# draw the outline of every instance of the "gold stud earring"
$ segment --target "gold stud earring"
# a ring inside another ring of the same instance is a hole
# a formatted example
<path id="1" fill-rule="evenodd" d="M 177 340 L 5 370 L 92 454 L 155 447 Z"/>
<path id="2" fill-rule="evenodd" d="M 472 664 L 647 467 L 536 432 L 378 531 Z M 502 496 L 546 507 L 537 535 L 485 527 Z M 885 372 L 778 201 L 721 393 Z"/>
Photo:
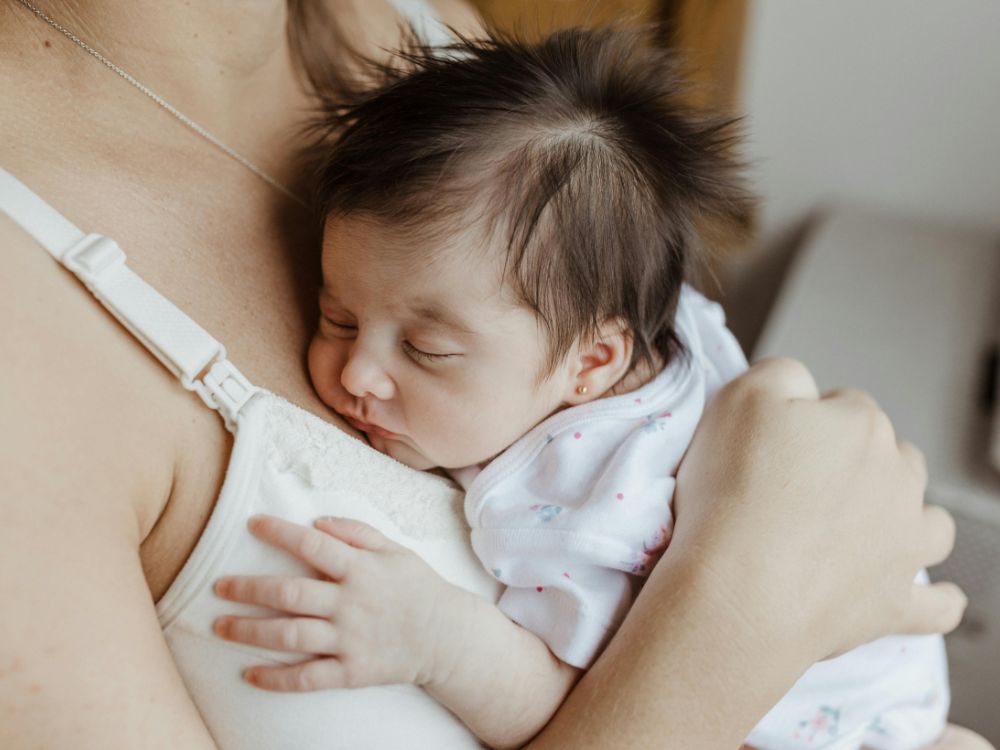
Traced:
<path id="1" fill-rule="evenodd" d="M 579 385 L 576 389 L 576 393 L 579 395 L 585 395 L 588 391 L 588 389 L 586 385 Z"/>

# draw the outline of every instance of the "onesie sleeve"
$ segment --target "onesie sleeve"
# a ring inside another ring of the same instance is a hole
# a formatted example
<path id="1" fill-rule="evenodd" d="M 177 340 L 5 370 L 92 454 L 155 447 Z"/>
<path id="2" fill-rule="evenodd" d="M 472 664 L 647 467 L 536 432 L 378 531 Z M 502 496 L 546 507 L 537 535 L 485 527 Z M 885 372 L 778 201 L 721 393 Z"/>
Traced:
<path id="1" fill-rule="evenodd" d="M 747 359 L 739 343 L 725 324 L 725 315 L 721 305 L 708 299 L 691 287 L 684 285 L 678 314 L 688 316 L 687 327 L 693 339 L 690 343 L 704 370 L 706 390 L 706 402 L 727 383 L 745 372 L 748 367 Z"/>
<path id="2" fill-rule="evenodd" d="M 647 447 L 654 452 L 644 470 L 633 470 L 641 458 L 628 450 L 622 461 L 609 460 L 591 490 L 574 497 L 570 492 L 546 502 L 528 486 L 506 486 L 503 492 L 493 492 L 472 524 L 472 546 L 488 570 L 507 587 L 497 605 L 511 619 L 540 637 L 560 660 L 575 667 L 588 668 L 621 623 L 634 600 L 641 583 L 669 541 L 672 528 L 670 504 L 674 485 L 666 452 L 652 445 L 661 442 L 651 438 Z M 649 466 L 664 468 L 664 476 L 649 476 Z M 556 442 L 580 442 L 571 434 L 558 436 Z"/>
<path id="3" fill-rule="evenodd" d="M 746 361 L 734 337 L 725 327 L 722 309 L 690 288 L 684 286 L 676 318 L 678 333 L 691 355 L 668 365 L 654 380 L 633 392 L 595 401 L 557 414 L 540 424 L 476 476 L 467 488 L 466 507 L 473 549 L 488 570 L 507 587 L 497 604 L 508 617 L 540 637 L 562 662 L 587 669 L 622 622 L 642 583 L 669 541 L 672 530 L 671 502 L 675 484 L 674 476 L 708 399 L 724 384 L 746 370 Z"/>

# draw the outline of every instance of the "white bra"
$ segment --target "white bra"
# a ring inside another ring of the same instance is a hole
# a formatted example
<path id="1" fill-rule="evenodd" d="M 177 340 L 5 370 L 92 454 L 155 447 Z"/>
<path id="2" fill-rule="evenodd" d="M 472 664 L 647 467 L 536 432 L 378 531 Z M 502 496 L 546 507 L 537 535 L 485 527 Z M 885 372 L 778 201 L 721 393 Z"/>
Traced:
<path id="1" fill-rule="evenodd" d="M 212 583 L 222 575 L 303 573 L 308 571 L 290 557 L 256 540 L 246 529 L 246 519 L 257 513 L 269 513 L 308 524 L 321 515 L 344 515 L 366 521 L 419 554 L 446 579 L 495 601 L 501 588 L 471 552 L 460 492 L 443 478 L 409 469 L 280 397 L 251 384 L 228 359 L 223 345 L 139 277 L 127 266 L 125 253 L 111 238 L 84 233 L 6 171 L 0 169 L 0 209 L 73 273 L 181 382 L 221 415 L 235 439 L 225 481 L 207 525 L 185 565 L 156 608 L 163 632 L 184 682 L 220 748 L 236 750 L 401 748 L 468 749 L 480 743 L 453 715 L 416 686 L 405 685 L 299 694 L 270 693 L 251 687 L 240 678 L 242 670 L 253 663 L 292 663 L 302 658 L 226 642 L 213 634 L 211 624 L 222 613 L 262 613 L 259 609 L 220 601 L 212 592 Z M 422 18 L 424 37 L 432 39 L 422 2 L 394 2 L 409 19 Z"/>

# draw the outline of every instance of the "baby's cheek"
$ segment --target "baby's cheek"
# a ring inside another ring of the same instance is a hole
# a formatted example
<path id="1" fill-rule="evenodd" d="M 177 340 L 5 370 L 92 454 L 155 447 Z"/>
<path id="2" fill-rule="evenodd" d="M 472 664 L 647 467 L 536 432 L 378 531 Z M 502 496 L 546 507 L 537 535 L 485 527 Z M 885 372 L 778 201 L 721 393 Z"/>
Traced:
<path id="1" fill-rule="evenodd" d="M 316 335 L 312 340 L 308 352 L 307 360 L 309 372 L 313 387 L 319 396 L 327 405 L 332 406 L 335 399 L 335 395 L 340 385 L 340 376 L 343 366 L 336 346 Z"/>
<path id="2" fill-rule="evenodd" d="M 446 468 L 460 468 L 481 463 L 490 460 L 509 446 L 509 442 L 503 439 L 489 423 L 476 419 L 471 425 L 467 420 L 461 423 L 453 422 L 452 428 L 441 437 L 436 454 L 440 461 L 440 465 Z"/>
<path id="3" fill-rule="evenodd" d="M 400 442 L 373 437 L 369 440 L 373 447 L 412 469 L 422 471 L 436 468 L 437 464 L 421 453 Z"/>

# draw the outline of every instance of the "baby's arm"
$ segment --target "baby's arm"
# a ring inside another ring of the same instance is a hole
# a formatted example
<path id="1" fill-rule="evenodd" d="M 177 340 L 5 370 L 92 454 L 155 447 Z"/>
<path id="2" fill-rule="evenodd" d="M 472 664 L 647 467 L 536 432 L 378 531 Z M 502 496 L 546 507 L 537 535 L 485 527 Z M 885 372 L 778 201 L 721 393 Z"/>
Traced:
<path id="1" fill-rule="evenodd" d="M 513 623 L 488 601 L 446 582 L 413 552 L 389 540 L 370 526 L 346 519 L 322 519 L 314 530 L 264 515 L 251 520 L 253 534 L 293 554 L 323 574 L 327 579 L 240 575 L 220 580 L 215 590 L 224 598 L 285 611 L 289 616 L 264 618 L 224 617 L 216 622 L 216 632 L 224 638 L 263 647 L 316 655 L 313 659 L 288 666 L 253 667 L 244 675 L 252 684 L 272 690 L 299 691 L 406 683 L 417 684 L 453 712 L 482 740 L 493 747 L 516 747 L 525 743 L 548 722 L 575 682 L 580 671 L 559 661 L 538 637 Z"/>
<path id="2" fill-rule="evenodd" d="M 425 689 L 440 702 L 458 715 L 475 734 L 492 747 L 521 747 L 544 727 L 568 694 L 582 671 L 558 660 L 540 638 L 508 619 L 496 606 L 478 596 L 456 588 L 457 595 L 466 601 L 455 609 L 462 622 L 455 642 L 444 645 L 438 679 L 424 685 Z"/>

